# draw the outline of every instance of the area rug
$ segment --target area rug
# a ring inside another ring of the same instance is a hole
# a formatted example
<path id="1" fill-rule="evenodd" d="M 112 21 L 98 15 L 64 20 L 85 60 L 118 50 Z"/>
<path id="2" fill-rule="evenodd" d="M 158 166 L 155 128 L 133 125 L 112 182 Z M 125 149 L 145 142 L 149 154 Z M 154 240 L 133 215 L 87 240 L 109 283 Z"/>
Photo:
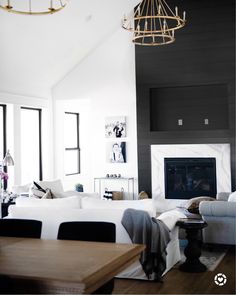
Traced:
<path id="1" fill-rule="evenodd" d="M 230 247 L 226 246 L 214 245 L 215 246 L 207 247 L 203 247 L 202 249 L 202 253 L 200 259 L 201 262 L 206 266 L 208 271 L 214 271 L 216 268 L 220 263 L 226 254 L 229 248 Z M 180 267 L 178 266 L 183 263 L 185 260 L 186 259 L 184 253 L 184 247 L 181 246 L 180 248 L 181 256 L 181 260 L 177 263 L 176 267 Z"/>

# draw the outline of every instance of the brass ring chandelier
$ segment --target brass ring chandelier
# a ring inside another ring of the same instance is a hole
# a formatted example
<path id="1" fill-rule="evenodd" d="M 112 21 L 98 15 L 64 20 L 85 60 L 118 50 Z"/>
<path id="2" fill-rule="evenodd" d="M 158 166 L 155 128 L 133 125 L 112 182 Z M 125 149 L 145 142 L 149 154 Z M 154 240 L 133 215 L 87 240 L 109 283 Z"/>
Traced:
<path id="1" fill-rule="evenodd" d="M 138 45 L 149 46 L 165 45 L 166 44 L 173 43 L 175 40 L 175 31 L 181 28 L 185 25 L 186 21 L 186 14 L 187 13 L 183 12 L 183 17 L 179 17 L 178 9 L 179 8 L 175 7 L 175 12 L 173 12 L 166 2 L 165 0 L 142 0 L 139 5 L 135 8 L 134 13 L 128 17 L 124 16 L 122 27 L 127 30 L 133 32 L 133 37 L 132 42 Z"/>
<path id="2" fill-rule="evenodd" d="M 69 0 L 0 0 L 0 8 L 4 10 L 12 13 L 28 15 L 43 15 L 52 14 L 61 11 L 66 5 L 68 1 Z"/>

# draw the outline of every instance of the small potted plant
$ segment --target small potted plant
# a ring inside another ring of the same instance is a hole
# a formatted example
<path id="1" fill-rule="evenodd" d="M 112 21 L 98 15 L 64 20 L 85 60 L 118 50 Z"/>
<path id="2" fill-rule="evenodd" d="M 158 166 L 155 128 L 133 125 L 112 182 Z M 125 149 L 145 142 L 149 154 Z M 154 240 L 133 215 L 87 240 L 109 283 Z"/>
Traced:
<path id="1" fill-rule="evenodd" d="M 83 192 L 83 185 L 79 183 L 75 185 L 75 190 L 78 192 Z"/>

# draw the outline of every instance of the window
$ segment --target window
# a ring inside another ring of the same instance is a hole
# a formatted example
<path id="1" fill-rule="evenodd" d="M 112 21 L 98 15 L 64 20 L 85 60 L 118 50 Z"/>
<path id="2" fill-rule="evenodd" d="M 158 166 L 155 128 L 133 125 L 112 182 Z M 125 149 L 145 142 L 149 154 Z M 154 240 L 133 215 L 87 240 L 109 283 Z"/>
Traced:
<path id="1" fill-rule="evenodd" d="M 1 161 L 4 157 L 6 152 L 6 105 L 0 105 L 0 159 Z"/>
<path id="2" fill-rule="evenodd" d="M 1 162 L 3 159 L 5 155 L 6 151 L 6 105 L 0 105 L 0 164 L 2 164 Z M 4 180 L 4 189 L 6 189 L 7 185 L 7 180 Z M 4 171 L 7 172 L 7 167 L 3 167 Z M 1 167 L 0 169 L 2 169 Z"/>
<path id="3" fill-rule="evenodd" d="M 66 112 L 65 115 L 65 122 L 64 120 L 65 126 L 64 132 L 65 138 L 65 175 L 69 175 L 78 174 L 80 173 L 80 158 L 79 137 L 79 114 L 77 113 L 72 113 Z"/>
<path id="4" fill-rule="evenodd" d="M 25 107 L 21 107 L 21 182 L 24 183 L 32 182 L 34 180 L 42 180 L 42 157 L 41 134 L 41 109 L 29 108 Z"/>

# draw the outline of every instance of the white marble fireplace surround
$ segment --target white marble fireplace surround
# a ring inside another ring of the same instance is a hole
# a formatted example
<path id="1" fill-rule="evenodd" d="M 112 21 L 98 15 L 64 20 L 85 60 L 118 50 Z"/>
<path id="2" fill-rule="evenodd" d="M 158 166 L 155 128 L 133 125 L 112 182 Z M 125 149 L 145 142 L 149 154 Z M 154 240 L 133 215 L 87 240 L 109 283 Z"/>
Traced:
<path id="1" fill-rule="evenodd" d="M 230 157 L 230 144 L 177 144 L 175 145 L 151 145 L 151 155 L 152 189 L 152 197 L 155 203 L 158 212 L 163 212 L 171 209 L 184 203 L 184 200 L 179 200 L 165 199 L 164 171 L 164 158 L 170 157 L 174 158 L 191 157 L 212 157 L 216 158 L 216 170 L 217 192 L 231 192 L 231 180 Z"/>

